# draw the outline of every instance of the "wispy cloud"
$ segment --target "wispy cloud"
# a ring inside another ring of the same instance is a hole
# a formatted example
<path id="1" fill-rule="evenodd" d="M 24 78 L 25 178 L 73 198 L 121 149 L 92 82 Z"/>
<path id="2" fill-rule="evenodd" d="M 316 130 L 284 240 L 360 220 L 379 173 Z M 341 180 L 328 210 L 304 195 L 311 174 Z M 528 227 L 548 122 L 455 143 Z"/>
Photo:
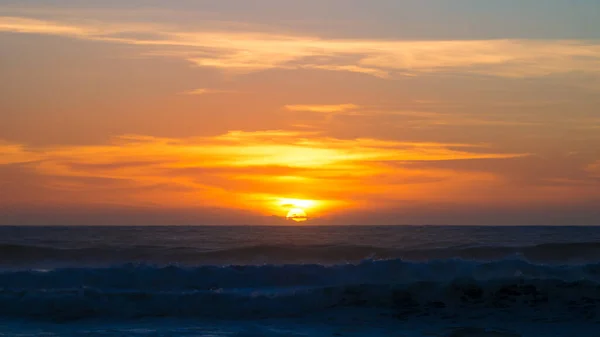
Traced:
<path id="1" fill-rule="evenodd" d="M 408 118 L 406 122 L 407 126 L 425 127 L 446 126 L 458 126 L 462 127 L 473 126 L 534 126 L 544 124 L 540 121 L 535 121 L 524 119 L 521 115 L 519 119 L 515 117 L 509 120 L 502 116 L 495 116 L 492 114 L 485 115 L 479 114 L 455 113 L 439 113 L 424 111 L 377 111 L 376 114 L 380 114 L 386 116 L 400 116 Z"/>
<path id="2" fill-rule="evenodd" d="M 338 104 L 334 105 L 288 105 L 284 107 L 289 111 L 304 112 L 330 113 L 339 113 L 358 109 L 360 106 L 353 104 Z"/>
<path id="3" fill-rule="evenodd" d="M 589 165 L 588 166 L 586 169 L 587 172 L 593 176 L 600 178 L 600 160 L 597 161 Z"/>
<path id="4" fill-rule="evenodd" d="M 82 36 L 82 37 L 94 35 L 94 32 L 98 34 L 101 32 L 73 25 L 69 25 L 46 21 L 19 17 L 0 17 L 0 31 L 21 33 L 44 34 L 57 35 L 78 36 Z"/>
<path id="5" fill-rule="evenodd" d="M 382 120 L 393 120 L 397 123 L 401 123 L 402 127 L 423 128 L 427 128 L 449 126 L 457 126 L 461 127 L 476 126 L 505 126 L 510 127 L 537 126 L 551 122 L 537 119 L 531 116 L 514 116 L 510 119 L 506 119 L 506 116 L 493 114 L 469 113 L 442 113 L 423 110 L 396 110 L 388 107 L 366 106 L 361 106 L 353 104 L 340 104 L 336 105 L 289 105 L 285 106 L 285 110 L 296 112 L 310 112 L 321 113 L 329 117 L 333 115 L 352 116 L 356 118 L 362 118 L 371 119 L 376 118 Z M 434 105 L 439 106 L 445 104 L 432 102 L 424 103 L 419 102 L 418 105 Z M 585 123 L 588 127 L 593 124 L 589 123 Z"/>
<path id="6" fill-rule="evenodd" d="M 187 30 L 180 27 L 151 24 L 82 21 L 78 22 L 60 22 L 19 17 L 0 17 L 0 31 L 35 34 L 47 34 L 134 45 L 146 48 L 144 53 L 182 58 L 197 66 L 218 68 L 236 72 L 250 72 L 276 68 L 299 69 L 307 68 L 362 73 L 385 78 L 435 72 L 458 72 L 520 78 L 582 71 L 600 73 L 600 44 L 592 41 L 564 40 L 496 40 L 466 41 L 425 41 L 326 39 L 313 36 L 302 36 L 255 32 L 247 33 L 220 31 L 199 31 Z M 323 59 L 318 63 L 314 63 L 314 56 Z"/>
<path id="7" fill-rule="evenodd" d="M 0 165 L 4 165 L 19 164 L 37 161 L 45 157 L 44 156 L 35 152 L 27 150 L 24 145 L 5 142 L 0 141 Z"/>
<path id="8" fill-rule="evenodd" d="M 380 69 L 352 64 L 314 64 L 307 63 L 302 65 L 301 68 L 334 71 L 351 72 L 356 73 L 360 73 L 377 77 L 385 79 L 391 78 L 390 73 L 385 69 Z"/>
<path id="9" fill-rule="evenodd" d="M 187 91 L 185 91 L 180 94 L 184 95 L 201 95 L 214 94 L 231 93 L 235 91 L 233 91 L 204 88 L 196 88 L 198 89 L 194 89 Z"/>

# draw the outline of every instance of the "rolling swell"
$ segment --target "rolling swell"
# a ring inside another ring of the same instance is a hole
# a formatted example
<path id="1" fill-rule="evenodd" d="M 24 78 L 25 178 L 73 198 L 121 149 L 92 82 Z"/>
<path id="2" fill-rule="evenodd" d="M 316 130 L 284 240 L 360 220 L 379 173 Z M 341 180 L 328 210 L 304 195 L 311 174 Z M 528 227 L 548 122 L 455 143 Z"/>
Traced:
<path id="1" fill-rule="evenodd" d="M 43 267 L 108 266 L 129 263 L 144 263 L 160 265 L 178 264 L 191 265 L 278 264 L 321 264 L 356 263 L 366 259 L 378 260 L 399 259 L 410 261 L 424 261 L 455 258 L 467 260 L 486 261 L 517 257 L 535 263 L 546 263 L 563 264 L 600 262 L 600 241 L 587 243 L 552 243 L 521 247 L 501 246 L 469 246 L 438 248 L 408 249 L 353 245 L 275 246 L 263 245 L 219 250 L 205 250 L 193 247 L 145 246 L 95 246 L 64 248 L 58 248 L 50 246 L 28 245 L 0 244 L 0 267 Z"/>
<path id="2" fill-rule="evenodd" d="M 400 317 L 415 315 L 493 315 L 507 308 L 513 313 L 526 316 L 595 320 L 600 319 L 600 264 L 556 267 L 534 264 L 521 260 L 507 260 L 483 263 L 460 260 L 435 261 L 424 263 L 389 260 L 385 261 L 368 261 L 355 265 L 314 265 L 199 267 L 192 268 L 134 265 L 106 268 L 76 268 L 45 271 L 17 271 L 0 273 L 0 316 L 62 320 L 97 318 L 183 317 L 229 319 L 280 317 L 302 315 L 339 308 L 360 308 L 386 310 Z"/>

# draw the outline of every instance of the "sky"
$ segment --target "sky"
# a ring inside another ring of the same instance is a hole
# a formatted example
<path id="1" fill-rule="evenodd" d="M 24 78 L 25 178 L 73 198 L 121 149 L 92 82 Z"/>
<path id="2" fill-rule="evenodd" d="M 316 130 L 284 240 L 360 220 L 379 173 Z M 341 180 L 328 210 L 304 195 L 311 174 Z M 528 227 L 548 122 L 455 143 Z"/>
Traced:
<path id="1" fill-rule="evenodd" d="M 448 224 L 453 225 L 600 225 L 600 3 L 596 0 L 561 1 L 557 0 L 303 0 L 219 0 L 127 0 L 0 0 L 0 225 L 344 225 Z"/>

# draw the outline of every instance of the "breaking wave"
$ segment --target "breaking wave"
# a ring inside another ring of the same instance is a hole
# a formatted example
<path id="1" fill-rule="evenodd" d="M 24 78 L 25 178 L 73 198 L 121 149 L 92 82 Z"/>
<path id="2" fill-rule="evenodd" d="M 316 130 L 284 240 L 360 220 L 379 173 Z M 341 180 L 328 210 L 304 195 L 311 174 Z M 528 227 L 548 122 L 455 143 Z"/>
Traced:
<path id="1" fill-rule="evenodd" d="M 492 315 L 507 308 L 519 315 L 541 317 L 567 317 L 571 319 L 600 320 L 600 264 L 562 265 L 544 265 L 516 259 L 482 262 L 457 259 L 422 262 L 411 262 L 394 259 L 382 261 L 367 260 L 357 264 L 315 265 L 207 266 L 192 267 L 172 266 L 161 267 L 148 265 L 130 264 L 105 268 L 73 268 L 30 271 L 7 271 L 0 273 L 0 316 L 60 320 L 98 318 L 187 317 L 192 318 L 235 319 L 281 317 L 311 314 L 338 308 L 355 307 L 385 310 L 399 317 L 408 317 L 412 315 Z"/>

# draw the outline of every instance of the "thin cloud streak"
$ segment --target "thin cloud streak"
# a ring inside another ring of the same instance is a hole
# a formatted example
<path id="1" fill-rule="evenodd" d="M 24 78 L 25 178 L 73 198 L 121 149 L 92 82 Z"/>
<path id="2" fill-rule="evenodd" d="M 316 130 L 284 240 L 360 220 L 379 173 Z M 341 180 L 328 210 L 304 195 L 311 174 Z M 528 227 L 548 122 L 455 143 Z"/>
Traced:
<path id="1" fill-rule="evenodd" d="M 185 31 L 178 27 L 131 23 L 99 23 L 87 22 L 75 23 L 57 22 L 19 17 L 0 17 L 0 31 L 33 34 L 47 34 L 116 43 L 136 45 L 146 48 L 149 55 L 161 55 L 182 58 L 199 67 L 210 67 L 240 73 L 244 73 L 270 69 L 298 69 L 307 68 L 368 74 L 382 78 L 416 75 L 437 72 L 457 72 L 513 78 L 537 77 L 578 71 L 592 73 L 600 73 L 600 44 L 593 41 L 561 40 L 518 40 L 426 41 L 323 39 L 318 37 L 287 35 L 267 33 L 246 33 L 219 31 Z M 316 56 L 326 59 L 317 65 L 310 59 Z M 156 35 L 156 39 L 146 38 L 144 34 Z"/>
<path id="2" fill-rule="evenodd" d="M 586 170 L 592 176 L 600 178 L 600 160 L 597 161 L 587 166 Z"/>
<path id="3" fill-rule="evenodd" d="M 185 95 L 197 95 L 197 96 L 201 95 L 216 94 L 233 93 L 234 91 L 227 90 L 223 90 L 204 88 L 196 88 L 198 89 L 194 89 L 180 93 L 180 94 Z"/>
<path id="4" fill-rule="evenodd" d="M 355 110 L 361 108 L 357 105 L 353 104 L 339 104 L 335 105 L 286 105 L 285 109 L 296 112 L 307 112 L 328 113 L 342 113 L 351 110 Z"/>

